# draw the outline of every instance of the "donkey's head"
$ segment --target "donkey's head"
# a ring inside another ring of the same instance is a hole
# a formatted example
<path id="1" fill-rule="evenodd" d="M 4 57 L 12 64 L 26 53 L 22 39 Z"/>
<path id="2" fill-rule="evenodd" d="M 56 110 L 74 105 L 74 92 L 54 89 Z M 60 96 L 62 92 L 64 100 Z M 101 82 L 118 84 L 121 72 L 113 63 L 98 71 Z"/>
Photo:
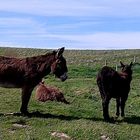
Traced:
<path id="1" fill-rule="evenodd" d="M 65 58 L 63 57 L 64 47 L 59 49 L 58 49 L 55 55 L 55 60 L 51 66 L 51 71 L 54 75 L 55 73 L 55 76 L 61 79 L 61 81 L 65 81 L 67 78 L 67 73 L 68 71 Z"/>
<path id="2" fill-rule="evenodd" d="M 120 60 L 121 68 L 121 70 L 123 73 L 130 74 L 131 76 L 132 72 L 132 67 L 133 63 L 132 62 L 128 65 L 124 65 Z"/>

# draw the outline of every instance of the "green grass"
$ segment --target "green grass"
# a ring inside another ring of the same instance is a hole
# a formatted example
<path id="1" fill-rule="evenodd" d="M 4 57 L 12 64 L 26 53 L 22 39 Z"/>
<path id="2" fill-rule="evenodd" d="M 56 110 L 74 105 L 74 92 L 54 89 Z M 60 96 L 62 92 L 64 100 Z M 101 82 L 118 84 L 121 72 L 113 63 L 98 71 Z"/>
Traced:
<path id="1" fill-rule="evenodd" d="M 133 60 L 134 54 L 139 62 L 140 50 L 126 50 L 124 51 L 66 51 L 65 56 L 67 60 L 69 72 L 69 78 L 66 82 L 61 82 L 57 79 L 55 79 L 52 75 L 46 76 L 45 83 L 52 86 L 55 86 L 62 90 L 64 94 L 66 99 L 70 102 L 70 105 L 66 105 L 62 103 L 54 102 L 50 102 L 42 103 L 35 100 L 35 89 L 33 92 L 29 105 L 29 111 L 33 113 L 34 112 L 38 111 L 41 113 L 38 115 L 34 114 L 32 117 L 28 117 L 24 116 L 7 114 L 13 112 L 11 113 L 19 112 L 20 107 L 21 103 L 21 98 L 20 89 L 10 89 L 0 88 L 0 140 L 58 140 L 59 138 L 51 136 L 51 132 L 61 132 L 65 133 L 75 140 L 98 140 L 103 135 L 107 136 L 112 140 L 136 140 L 140 139 L 140 94 L 139 95 L 140 87 L 140 68 L 137 64 L 133 69 L 133 79 L 131 85 L 131 89 L 129 97 L 127 101 L 125 110 L 126 116 L 124 120 L 120 118 L 114 123 L 107 123 L 103 121 L 101 102 L 101 100 L 98 89 L 96 83 L 96 75 L 98 71 L 104 64 L 104 60 L 108 60 L 109 64 L 108 65 L 115 67 L 116 62 L 118 65 L 120 60 L 124 61 L 125 63 L 129 63 Z M 24 51 L 20 49 L 11 50 L 16 53 L 18 57 L 22 57 L 35 55 L 47 52 L 47 50 L 34 50 L 30 49 L 28 50 L 24 49 Z M 110 116 L 115 116 L 115 100 L 111 100 L 110 105 Z M 9 48 L 0 48 L 1 55 L 6 54 L 9 50 Z M 14 126 L 16 124 L 23 125 L 23 127 Z"/>

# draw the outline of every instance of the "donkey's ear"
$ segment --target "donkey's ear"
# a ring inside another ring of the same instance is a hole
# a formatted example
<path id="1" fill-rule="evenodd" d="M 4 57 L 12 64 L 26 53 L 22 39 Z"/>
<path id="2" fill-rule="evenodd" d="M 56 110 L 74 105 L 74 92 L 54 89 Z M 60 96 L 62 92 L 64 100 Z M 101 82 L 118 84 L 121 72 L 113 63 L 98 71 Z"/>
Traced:
<path id="1" fill-rule="evenodd" d="M 61 57 L 63 53 L 65 48 L 63 47 L 59 49 L 58 49 L 56 54 L 56 58 L 57 58 Z"/>
<path id="2" fill-rule="evenodd" d="M 130 65 L 131 68 L 133 66 L 133 62 L 131 62 Z"/>
<path id="3" fill-rule="evenodd" d="M 124 67 L 125 66 L 120 60 L 121 67 Z"/>
<path id="4" fill-rule="evenodd" d="M 42 78 L 41 84 L 45 84 L 45 82 Z"/>

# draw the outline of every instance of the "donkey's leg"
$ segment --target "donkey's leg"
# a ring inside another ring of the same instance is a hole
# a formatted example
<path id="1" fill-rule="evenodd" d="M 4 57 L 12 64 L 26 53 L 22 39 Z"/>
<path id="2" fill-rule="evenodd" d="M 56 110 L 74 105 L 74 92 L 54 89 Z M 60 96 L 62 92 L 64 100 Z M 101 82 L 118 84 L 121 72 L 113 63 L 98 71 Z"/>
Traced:
<path id="1" fill-rule="evenodd" d="M 56 95 L 56 99 L 58 102 L 62 102 L 66 104 L 70 104 L 64 97 L 63 93 L 60 92 L 58 95 L 57 97 Z"/>
<path id="2" fill-rule="evenodd" d="M 33 88 L 29 87 L 26 87 L 22 88 L 22 94 L 21 98 L 22 100 L 22 104 L 20 109 L 21 113 L 26 114 L 24 115 L 28 115 L 29 114 L 27 109 L 29 100 L 30 100 L 30 98 Z"/>
<path id="3" fill-rule="evenodd" d="M 100 93 L 102 100 L 103 115 L 105 121 L 109 121 L 110 120 L 109 113 L 109 103 L 110 99 L 107 95 L 107 91 L 105 89 L 103 81 L 100 79 L 98 79 L 97 82 L 97 84 L 99 88 Z"/>
<path id="4" fill-rule="evenodd" d="M 57 100 L 66 104 L 71 104 L 63 97 L 59 100 Z"/>
<path id="5" fill-rule="evenodd" d="M 103 113 L 103 116 L 105 121 L 109 121 L 110 120 L 109 113 L 109 103 L 110 99 L 108 98 L 105 98 L 103 99 L 102 100 Z"/>
<path id="6" fill-rule="evenodd" d="M 124 117 L 125 115 L 124 111 L 125 105 L 127 98 L 126 96 L 125 98 L 121 98 L 121 116 Z"/>
<path id="7" fill-rule="evenodd" d="M 116 116 L 119 117 L 120 113 L 120 104 L 121 106 L 120 102 L 120 98 L 117 98 L 116 101 Z"/>

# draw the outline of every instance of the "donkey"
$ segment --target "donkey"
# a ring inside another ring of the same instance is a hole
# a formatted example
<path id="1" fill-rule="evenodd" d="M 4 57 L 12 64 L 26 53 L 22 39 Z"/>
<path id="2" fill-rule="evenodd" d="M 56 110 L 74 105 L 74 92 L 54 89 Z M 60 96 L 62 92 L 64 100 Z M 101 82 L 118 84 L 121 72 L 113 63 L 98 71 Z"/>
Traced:
<path id="1" fill-rule="evenodd" d="M 120 108 L 121 110 L 121 116 L 124 117 L 125 115 L 124 113 L 125 103 L 128 97 L 128 94 L 130 90 L 130 85 L 132 78 L 132 63 L 131 61 L 130 65 L 125 65 L 121 62 L 120 61 L 121 67 L 121 71 L 120 73 L 116 71 L 110 67 L 106 66 L 104 66 L 98 74 L 97 77 L 97 85 L 98 85 L 102 100 L 103 114 L 104 120 L 106 121 L 110 121 L 109 112 L 108 110 L 109 106 L 109 102 L 111 98 L 115 98 L 116 100 L 116 104 L 117 108 L 116 112 L 116 116 L 119 117 L 120 113 Z"/>
<path id="2" fill-rule="evenodd" d="M 64 47 L 57 50 L 58 51 L 53 51 L 49 53 L 47 53 L 43 55 L 36 56 L 23 58 L 17 58 L 0 56 L 0 85 L 1 87 L 10 88 L 20 88 L 22 89 L 22 93 L 21 98 L 22 102 L 20 110 L 21 113 L 25 115 L 29 115 L 28 109 L 28 105 L 30 98 L 32 92 L 35 87 L 41 82 L 42 78 L 52 72 L 55 76 L 61 79 L 61 81 L 65 81 L 67 78 L 67 71 L 68 71 L 65 58 L 63 57 Z"/>
<path id="3" fill-rule="evenodd" d="M 58 88 L 49 86 L 44 84 L 46 83 L 43 81 L 41 82 L 37 85 L 35 99 L 36 97 L 36 100 L 43 102 L 49 101 L 53 101 L 62 102 L 66 104 L 70 104 L 69 103 L 65 98 L 63 94 Z"/>

